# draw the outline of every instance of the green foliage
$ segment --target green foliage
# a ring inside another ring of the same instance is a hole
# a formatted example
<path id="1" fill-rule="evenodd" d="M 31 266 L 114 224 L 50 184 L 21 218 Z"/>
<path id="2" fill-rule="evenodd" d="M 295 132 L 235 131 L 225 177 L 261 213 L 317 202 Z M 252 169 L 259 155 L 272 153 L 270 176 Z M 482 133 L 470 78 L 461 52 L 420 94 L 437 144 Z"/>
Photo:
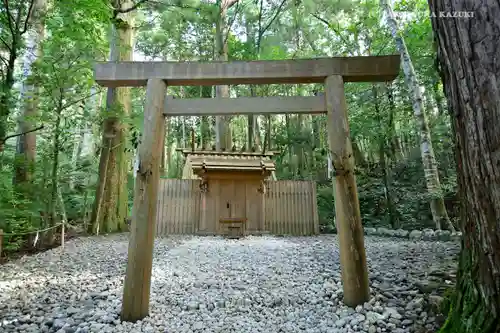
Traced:
<path id="1" fill-rule="evenodd" d="M 323 185 L 318 186 L 317 191 L 317 198 L 318 208 L 319 222 L 321 226 L 334 226 L 335 214 L 335 210 L 333 192 L 331 184 Z"/>
<path id="2" fill-rule="evenodd" d="M 92 68 L 94 61 L 107 59 L 108 41 L 112 12 L 108 1 L 74 0 L 69 7 L 67 1 L 55 0 L 46 14 L 46 37 L 42 44 L 42 56 L 37 60 L 29 80 L 38 87 L 39 112 L 33 121 L 44 124 L 44 130 L 38 133 L 37 152 L 34 180 L 28 191 L 36 194 L 36 199 L 23 196 L 12 184 L 13 163 L 15 154 L 14 140 L 8 143 L 0 158 L 1 171 L 0 226 L 9 231 L 34 230 L 49 223 L 41 215 L 52 211 L 58 221 L 63 210 L 53 202 L 53 184 L 62 191 L 67 217 L 76 223 L 88 217 L 95 195 L 102 126 L 104 117 L 122 116 L 102 107 L 105 99 L 94 84 Z M 412 115 L 411 96 L 403 79 L 400 75 L 391 85 L 359 83 L 345 85 L 351 137 L 356 146 L 356 173 L 362 217 L 365 226 L 386 227 L 395 221 L 408 230 L 432 226 L 429 199 L 436 194 L 427 192 L 419 149 L 419 132 Z M 378 0 L 360 1 L 318 1 L 306 0 L 281 3 L 260 1 L 241 2 L 229 9 L 227 23 L 231 26 L 226 35 L 230 60 L 278 59 L 311 57 L 390 54 L 396 52 L 390 33 L 381 20 Z M 148 59 L 180 61 L 206 61 L 216 57 L 214 45 L 215 23 L 220 12 L 216 1 L 178 1 L 150 2 L 138 12 L 135 27 L 135 58 L 139 55 Z M 266 149 L 275 151 L 276 172 L 278 179 L 316 180 L 318 185 L 318 208 L 321 225 L 334 232 L 334 200 L 331 182 L 328 176 L 328 139 L 325 115 L 272 115 L 271 120 L 271 146 Z M 447 207 L 451 217 L 457 217 L 456 183 L 450 122 L 443 103 L 442 86 L 435 70 L 430 21 L 422 14 L 400 21 L 413 63 L 425 90 L 425 98 L 432 138 Z M 171 153 L 165 177 L 181 178 L 184 159 L 175 149 L 191 145 L 191 129 L 197 144 L 214 145 L 215 117 L 177 117 L 168 119 L 168 132 L 165 143 Z M 310 96 L 323 90 L 322 85 L 234 85 L 230 87 L 231 96 Z M 132 110 L 129 116 L 120 120 L 130 126 L 131 136 L 141 132 L 143 123 L 144 88 L 130 89 L 132 97 Z M 233 143 L 239 150 L 248 144 L 248 116 L 232 116 L 230 123 Z M 211 97 L 215 87 L 169 87 L 169 94 L 183 98 Z M 423 12 L 428 9 L 424 1 L 396 1 L 396 10 Z M 257 115 L 255 137 L 262 143 L 266 135 L 268 119 Z M 94 144 L 79 152 L 82 131 L 93 138 Z M 130 161 L 128 189 L 131 208 L 133 187 L 132 166 Z M 5 22 L 0 20 L 0 36 L 6 33 Z M 134 153 L 135 147 L 128 143 L 124 149 Z M 14 129 L 15 119 L 8 118 L 10 128 Z M 18 83 L 26 78 L 18 77 Z"/>

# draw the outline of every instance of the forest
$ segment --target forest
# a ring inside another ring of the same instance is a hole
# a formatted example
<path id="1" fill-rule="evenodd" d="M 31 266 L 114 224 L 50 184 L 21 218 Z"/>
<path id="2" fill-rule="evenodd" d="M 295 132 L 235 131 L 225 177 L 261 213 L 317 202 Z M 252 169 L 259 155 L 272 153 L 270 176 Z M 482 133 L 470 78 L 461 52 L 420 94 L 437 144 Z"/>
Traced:
<path id="1" fill-rule="evenodd" d="M 462 56 L 442 53 L 461 34 L 447 35 L 438 18 L 430 16 L 429 5 L 434 12 L 454 8 L 445 0 L 215 0 L 72 0 L 70 6 L 66 0 L 1 0 L 0 16 L 0 228 L 3 232 L 2 254 L 10 255 L 58 245 L 62 226 L 69 236 L 106 234 L 127 231 L 132 209 L 138 143 L 141 139 L 145 88 L 102 88 L 94 82 L 93 67 L 96 61 L 205 61 L 269 60 L 401 54 L 401 74 L 391 83 L 346 83 L 345 90 L 363 227 L 415 230 L 471 230 L 499 218 L 498 210 L 486 212 L 476 204 L 483 196 L 474 191 L 475 199 L 466 200 L 457 183 L 479 185 L 477 178 L 467 178 L 472 172 L 461 163 L 473 155 L 457 155 L 469 142 L 460 140 L 464 124 L 460 101 L 468 100 L 458 87 L 447 59 Z M 243 151 L 274 151 L 277 179 L 316 181 L 319 217 L 322 233 L 336 233 L 331 157 L 329 152 L 326 115 L 301 115 L 187 116 L 167 118 L 160 172 L 162 178 L 181 178 L 184 161 L 179 149 L 193 146 L 210 150 Z M 168 88 L 168 94 L 178 98 L 285 96 L 320 96 L 324 93 L 322 84 L 291 85 L 184 86 Z M 499 243 L 498 222 L 491 239 L 480 238 L 491 249 Z M 489 10 L 473 18 L 482 32 L 490 31 L 482 25 Z M 499 294 L 497 271 L 496 286 L 489 280 L 489 296 Z M 498 115 L 483 119 L 481 123 L 498 124 Z M 473 10 L 473 1 L 467 1 L 457 9 Z M 485 332 L 494 332 L 497 312 L 493 319 Z M 478 212 L 476 223 L 467 218 L 475 208 Z M 474 153 L 477 159 L 488 150 L 482 146 Z M 468 289 L 467 279 L 461 277 L 463 291 Z M 484 88 L 485 80 L 479 80 L 477 89 Z M 498 165 L 487 168 L 492 176 Z M 498 256 L 489 259 L 498 267 Z M 488 321 L 479 314 L 472 319 Z M 499 46 L 490 35 L 489 44 Z M 498 13 L 498 3 L 489 9 Z M 489 182 L 498 185 L 498 175 Z M 457 163 L 465 172 L 457 174 Z M 499 310 L 498 298 L 496 304 L 489 308 Z M 493 52 L 489 45 L 483 55 Z"/>
<path id="2" fill-rule="evenodd" d="M 192 1 L 128 3 L 115 7 L 102 1 L 75 0 L 70 9 L 61 1 L 33 1 L 29 8 L 24 1 L 9 1 L 11 19 L 3 11 L 2 48 L 1 178 L 0 227 L 7 233 L 17 234 L 56 226 L 65 218 L 71 225 L 95 234 L 125 230 L 132 204 L 134 163 L 142 125 L 142 110 L 145 91 L 139 88 L 122 88 L 106 92 L 92 81 L 93 62 L 110 59 L 187 61 L 226 60 L 263 60 L 387 54 L 397 53 L 399 43 L 405 46 L 411 71 L 409 81 L 403 73 L 391 84 L 345 84 L 362 215 L 364 226 L 410 229 L 457 229 L 457 195 L 452 136 L 441 82 L 437 71 L 426 1 L 403 1 L 395 4 L 394 29 L 380 19 L 389 12 L 376 1 L 362 1 L 355 5 L 347 1 L 318 3 L 311 1 L 221 1 L 214 3 Z M 276 178 L 317 180 L 320 221 L 324 231 L 335 231 L 334 210 L 325 115 L 275 115 L 271 116 L 177 117 L 166 119 L 167 131 L 161 177 L 180 178 L 184 157 L 175 149 L 191 147 L 193 131 L 197 148 L 258 151 L 264 149 L 275 151 Z M 223 96 L 307 96 L 322 94 L 322 85 L 239 85 L 235 86 L 170 87 L 169 94 L 179 98 Z M 27 241 L 26 237 L 6 238 L 5 250 L 14 250 Z M 421 96 L 413 95 L 420 88 Z"/>

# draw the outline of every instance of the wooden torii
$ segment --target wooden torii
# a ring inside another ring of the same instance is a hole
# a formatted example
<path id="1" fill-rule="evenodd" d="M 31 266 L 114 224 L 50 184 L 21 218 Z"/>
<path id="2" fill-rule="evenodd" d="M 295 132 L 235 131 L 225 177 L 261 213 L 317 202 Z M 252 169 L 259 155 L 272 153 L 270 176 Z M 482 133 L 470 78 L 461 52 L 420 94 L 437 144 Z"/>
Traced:
<path id="1" fill-rule="evenodd" d="M 121 316 L 123 321 L 137 321 L 149 314 L 149 305 L 158 191 L 163 137 L 165 133 L 164 116 L 194 116 L 248 114 L 327 113 L 329 146 L 335 171 L 335 208 L 340 251 L 341 274 L 345 304 L 353 307 L 369 300 L 369 288 L 363 230 L 354 171 L 354 161 L 349 133 L 344 87 L 344 82 L 385 82 L 394 80 L 399 73 L 400 61 L 399 55 L 387 56 L 348 57 L 271 61 L 199 62 L 98 62 L 95 67 L 95 81 L 104 87 L 147 86 L 143 132 L 138 151 L 139 163 L 135 186 L 133 212 Z M 167 86 L 186 86 L 241 84 L 297 84 L 301 83 L 325 83 L 325 95 L 308 97 L 267 97 L 195 99 L 172 99 L 167 96 Z"/>

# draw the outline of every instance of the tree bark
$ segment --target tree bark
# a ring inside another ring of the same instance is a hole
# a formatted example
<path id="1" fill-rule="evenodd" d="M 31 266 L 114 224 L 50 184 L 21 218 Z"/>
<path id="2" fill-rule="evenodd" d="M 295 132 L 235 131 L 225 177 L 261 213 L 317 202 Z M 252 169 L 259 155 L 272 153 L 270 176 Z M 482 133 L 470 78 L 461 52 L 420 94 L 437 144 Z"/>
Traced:
<path id="1" fill-rule="evenodd" d="M 0 83 L 0 153 L 4 148 L 4 139 L 7 135 L 8 125 L 8 119 L 11 110 L 12 96 L 12 91 L 15 81 L 14 75 L 16 62 L 19 55 L 19 51 L 22 44 L 21 41 L 22 36 L 28 31 L 31 16 L 36 0 L 31 0 L 27 1 L 18 1 L 16 9 L 10 8 L 1 8 L 7 18 L 6 26 L 4 30 L 10 35 L 10 42 L 4 45 L 7 50 L 8 57 L 3 57 L 5 68 L 3 75 L 3 79 Z"/>
<path id="2" fill-rule="evenodd" d="M 71 167 L 71 173 L 69 179 L 69 183 L 68 185 L 71 190 L 75 189 L 74 188 L 75 184 L 74 174 L 71 174 L 76 170 L 78 163 L 79 157 L 81 153 L 83 144 L 84 134 L 84 126 L 83 122 L 85 122 L 84 118 L 81 123 L 77 125 L 78 127 L 78 131 L 75 136 L 74 141 L 73 149 L 71 159 L 70 165 Z"/>
<path id="3" fill-rule="evenodd" d="M 398 161 L 403 159 L 403 156 L 400 137 L 397 132 L 395 114 L 396 116 L 396 110 L 392 88 L 389 84 L 386 90 L 389 107 L 389 125 L 388 132 L 391 151 L 391 157 L 394 162 Z"/>
<path id="4" fill-rule="evenodd" d="M 387 162 L 386 155 L 387 146 L 386 141 L 386 134 L 390 132 L 390 128 L 386 128 L 382 119 L 380 108 L 380 103 L 378 95 L 378 87 L 374 84 L 372 84 L 372 93 L 374 102 L 375 114 L 380 127 L 379 140 L 379 164 L 382 175 L 384 187 L 384 194 L 385 204 L 387 208 L 389 220 L 389 223 L 393 229 L 399 229 L 400 227 L 399 219 L 397 218 L 392 192 L 391 184 L 390 169 Z M 388 126 L 391 126 L 390 122 Z"/>
<path id="5" fill-rule="evenodd" d="M 56 121 L 55 119 L 53 138 L 52 164 L 51 177 L 51 190 L 50 201 L 48 202 L 49 214 L 49 225 L 51 226 L 55 225 L 56 221 L 57 192 L 59 180 L 59 154 L 61 147 L 61 114 L 63 109 L 64 91 L 61 87 L 59 93 L 57 107 L 55 111 Z M 48 244 L 53 244 L 54 238 L 54 230 L 50 230 L 46 235 Z"/>
<path id="6" fill-rule="evenodd" d="M 432 145 L 431 135 L 426 115 L 426 111 L 423 104 L 423 98 L 421 89 L 409 54 L 403 38 L 399 31 L 393 11 L 387 0 L 381 0 L 380 3 L 383 10 L 387 17 L 387 21 L 397 48 L 401 56 L 403 69 L 407 83 L 412 94 L 413 112 L 419 127 L 420 139 L 420 147 L 426 182 L 428 192 L 431 196 L 430 203 L 433 219 L 436 229 L 442 229 L 455 230 L 448 216 L 444 202 L 440 181 L 438 173 L 437 164 Z"/>
<path id="7" fill-rule="evenodd" d="M 128 199 L 127 180 L 129 155 L 126 151 L 128 129 L 124 119 L 130 112 L 131 105 L 130 94 L 130 88 L 122 87 L 118 88 L 108 88 L 106 104 L 106 119 L 104 120 L 102 144 L 99 169 L 99 182 L 96 194 L 89 232 L 96 233 L 98 229 L 104 232 L 112 232 L 126 229 L 125 221 L 128 209 Z M 132 31 L 133 19 L 133 11 L 125 14 L 120 14 L 112 22 L 110 61 L 132 61 L 132 45 L 133 35 Z M 129 1 L 121 4 L 122 8 L 129 8 L 133 3 Z M 114 8 L 119 8 L 120 1 L 116 1 Z"/>
<path id="8" fill-rule="evenodd" d="M 219 14 L 216 23 L 216 31 L 215 40 L 217 60 L 222 61 L 228 61 L 228 53 L 227 34 L 230 32 L 225 33 L 226 30 L 229 30 L 226 23 L 227 10 L 239 0 L 217 0 L 219 7 Z M 216 116 L 216 150 L 230 150 L 232 145 L 232 140 L 230 128 L 230 124 L 231 116 Z M 229 85 L 223 85 L 221 86 L 216 86 L 216 97 L 229 98 Z"/>
<path id="9" fill-rule="evenodd" d="M 500 59 L 499 55 L 500 43 L 500 2 L 491 0 L 482 1 L 480 7 L 475 0 L 456 1 L 452 0 L 429 0 L 431 13 L 436 13 L 437 17 L 430 17 L 438 47 L 438 56 L 444 88 L 455 136 L 458 181 L 461 204 L 460 228 L 464 235 L 460 255 L 455 296 L 448 319 L 441 331 L 445 333 L 500 333 L 500 139 L 500 79 Z M 472 18 L 447 18 L 439 17 L 439 13 L 454 13 L 474 13 Z"/>
<path id="10" fill-rule="evenodd" d="M 253 27 L 253 23 L 247 15 L 245 21 L 245 25 L 247 44 L 247 48 L 251 51 L 249 52 L 252 57 L 258 56 L 259 52 L 255 50 L 255 44 L 256 39 L 255 33 Z M 255 131 L 256 115 L 247 115 L 247 150 L 251 151 L 254 146 L 255 142 L 254 143 Z M 250 97 L 256 97 L 256 90 L 255 92 L 256 87 L 254 85 L 250 85 Z"/>
<path id="11" fill-rule="evenodd" d="M 29 131 L 34 128 L 33 124 L 38 111 L 38 90 L 37 86 L 29 82 L 34 62 L 41 56 L 41 51 L 40 44 L 44 37 L 45 21 L 45 13 L 47 5 L 46 0 L 35 0 L 32 19 L 34 23 L 34 29 L 28 33 L 25 54 L 23 61 L 23 73 L 24 81 L 21 88 L 21 99 L 24 104 L 23 115 L 19 123 L 19 132 L 24 133 Z M 33 131 L 25 134 L 18 137 L 17 150 L 17 155 L 14 174 L 14 183 L 18 184 L 31 181 L 36 154 L 36 140 L 37 132 Z"/>

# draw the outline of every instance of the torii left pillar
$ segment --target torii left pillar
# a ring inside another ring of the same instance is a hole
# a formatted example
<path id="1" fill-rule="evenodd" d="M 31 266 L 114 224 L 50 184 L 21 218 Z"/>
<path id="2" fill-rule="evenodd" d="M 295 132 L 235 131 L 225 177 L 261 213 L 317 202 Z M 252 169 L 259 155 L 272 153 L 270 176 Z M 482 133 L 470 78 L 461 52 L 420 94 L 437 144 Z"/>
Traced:
<path id="1" fill-rule="evenodd" d="M 163 80 L 155 79 L 148 79 L 147 86 L 143 132 L 138 150 L 139 165 L 135 182 L 133 212 L 128 253 L 128 261 L 124 286 L 121 317 L 123 321 L 135 322 L 147 316 L 149 312 L 150 289 L 153 257 L 155 229 L 157 209 L 157 197 L 160 174 L 160 163 L 162 156 L 162 139 L 165 135 L 165 123 L 163 113 L 167 91 L 167 87 Z"/>
<path id="2" fill-rule="evenodd" d="M 334 75 L 326 78 L 325 83 L 325 100 L 327 112 L 327 120 L 329 144 L 333 164 L 335 171 L 334 190 L 336 221 L 338 234 L 342 282 L 344 295 L 344 303 L 353 308 L 369 300 L 370 292 L 364 243 L 364 237 L 360 211 L 356 181 L 354 173 L 354 161 L 348 121 L 343 78 L 339 75 Z"/>

